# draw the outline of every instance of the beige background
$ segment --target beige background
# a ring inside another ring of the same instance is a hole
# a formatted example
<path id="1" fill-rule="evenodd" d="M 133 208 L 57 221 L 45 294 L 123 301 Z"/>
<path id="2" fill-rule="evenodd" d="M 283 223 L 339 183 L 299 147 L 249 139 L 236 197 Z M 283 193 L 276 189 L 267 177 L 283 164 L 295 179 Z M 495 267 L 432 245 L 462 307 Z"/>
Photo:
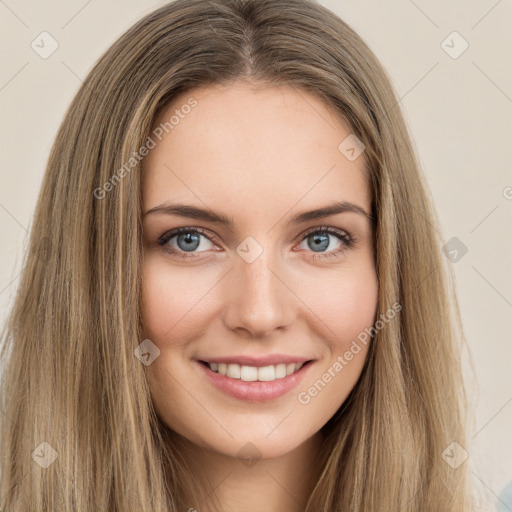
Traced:
<path id="1" fill-rule="evenodd" d="M 512 4 L 511 0 L 453 1 L 388 0 L 384 1 L 322 0 L 323 4 L 338 14 L 364 38 L 389 72 L 396 89 L 440 215 L 445 241 L 457 237 L 468 249 L 454 264 L 462 314 L 478 380 L 479 393 L 471 392 L 476 408 L 476 420 L 467 449 L 476 487 L 486 492 L 490 503 L 488 510 L 512 511 L 512 496 L 507 506 L 496 497 L 512 479 L 512 341 L 509 328 L 512 311 L 512 146 L 510 139 L 512 132 Z M 76 0 L 41 2 L 17 0 L 0 0 L 2 69 L 0 74 L 1 142 L 0 215 L 0 322 L 4 321 L 19 279 L 20 261 L 49 150 L 64 112 L 85 76 L 105 49 L 131 24 L 164 2 L 125 0 Z M 45 30 L 59 43 L 56 51 L 44 60 L 31 47 L 31 43 Z M 458 58 L 451 58 L 463 48 L 465 40 L 469 46 Z"/>

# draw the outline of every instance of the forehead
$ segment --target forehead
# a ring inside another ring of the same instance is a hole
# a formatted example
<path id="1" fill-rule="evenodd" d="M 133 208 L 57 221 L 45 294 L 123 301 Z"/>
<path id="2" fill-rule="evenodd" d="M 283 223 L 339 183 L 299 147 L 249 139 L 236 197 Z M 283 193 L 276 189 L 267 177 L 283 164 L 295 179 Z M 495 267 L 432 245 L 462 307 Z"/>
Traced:
<path id="1" fill-rule="evenodd" d="M 340 143 L 352 133 L 349 125 L 331 108 L 313 94 L 290 86 L 256 86 L 239 82 L 228 86 L 215 85 L 195 89 L 177 96 L 155 118 L 152 133 L 160 127 L 158 137 L 152 136 L 157 145 L 145 156 L 143 178 L 143 201 L 146 209 L 166 201 L 192 199 L 225 209 L 231 206 L 266 208 L 273 204 L 289 208 L 300 201 L 300 209 L 310 205 L 343 200 L 354 202 L 369 210 L 371 199 L 364 169 L 364 154 L 351 162 L 339 149 Z"/>

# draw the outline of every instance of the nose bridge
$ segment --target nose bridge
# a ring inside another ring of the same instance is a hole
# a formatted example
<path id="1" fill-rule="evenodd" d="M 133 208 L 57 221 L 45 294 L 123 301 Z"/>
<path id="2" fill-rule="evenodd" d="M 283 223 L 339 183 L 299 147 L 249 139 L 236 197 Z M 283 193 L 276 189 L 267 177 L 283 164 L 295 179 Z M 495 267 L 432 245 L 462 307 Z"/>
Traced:
<path id="1" fill-rule="evenodd" d="M 225 318 L 227 325 L 230 329 L 243 328 L 251 332 L 253 336 L 268 333 L 274 329 L 287 326 L 292 321 L 293 309 L 293 294 L 286 288 L 286 277 L 283 273 L 283 266 L 279 264 L 279 257 L 271 247 L 270 238 L 267 236 L 265 247 L 249 237 L 237 247 L 238 256 L 231 274 L 231 280 L 228 285 Z"/>

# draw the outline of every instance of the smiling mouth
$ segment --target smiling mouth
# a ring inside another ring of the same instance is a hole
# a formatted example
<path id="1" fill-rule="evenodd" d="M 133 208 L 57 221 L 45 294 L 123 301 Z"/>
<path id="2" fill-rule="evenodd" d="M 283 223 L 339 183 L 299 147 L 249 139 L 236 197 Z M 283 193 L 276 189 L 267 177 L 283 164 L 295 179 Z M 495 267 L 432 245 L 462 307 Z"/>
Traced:
<path id="1" fill-rule="evenodd" d="M 268 382 L 282 379 L 297 372 L 304 366 L 310 364 L 312 360 L 301 363 L 284 363 L 260 367 L 250 366 L 237 364 L 217 363 L 213 362 L 199 361 L 204 365 L 208 367 L 211 371 L 230 378 L 250 382 L 260 381 L 261 382 Z"/>

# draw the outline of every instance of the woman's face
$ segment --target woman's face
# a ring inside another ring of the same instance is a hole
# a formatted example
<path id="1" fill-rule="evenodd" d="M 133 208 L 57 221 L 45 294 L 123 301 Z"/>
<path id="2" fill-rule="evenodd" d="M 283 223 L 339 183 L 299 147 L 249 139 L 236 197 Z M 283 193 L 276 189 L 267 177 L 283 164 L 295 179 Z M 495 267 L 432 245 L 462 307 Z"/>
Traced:
<path id="1" fill-rule="evenodd" d="M 368 349 L 357 337 L 375 321 L 378 291 L 370 215 L 371 197 L 363 170 L 364 153 L 357 157 L 358 147 L 345 140 L 351 133 L 349 127 L 313 95 L 287 87 L 255 89 L 239 81 L 231 87 L 211 86 L 180 95 L 157 117 L 151 137 L 156 144 L 146 157 L 143 179 L 144 264 L 143 269 L 143 316 L 150 355 L 146 368 L 153 402 L 160 418 L 175 431 L 196 444 L 236 458 L 250 447 L 260 458 L 277 457 L 295 449 L 320 430 L 343 403 L 361 373 Z M 308 215 L 301 214 L 347 202 L 339 213 Z M 299 362 L 307 362 L 297 371 Z"/>

